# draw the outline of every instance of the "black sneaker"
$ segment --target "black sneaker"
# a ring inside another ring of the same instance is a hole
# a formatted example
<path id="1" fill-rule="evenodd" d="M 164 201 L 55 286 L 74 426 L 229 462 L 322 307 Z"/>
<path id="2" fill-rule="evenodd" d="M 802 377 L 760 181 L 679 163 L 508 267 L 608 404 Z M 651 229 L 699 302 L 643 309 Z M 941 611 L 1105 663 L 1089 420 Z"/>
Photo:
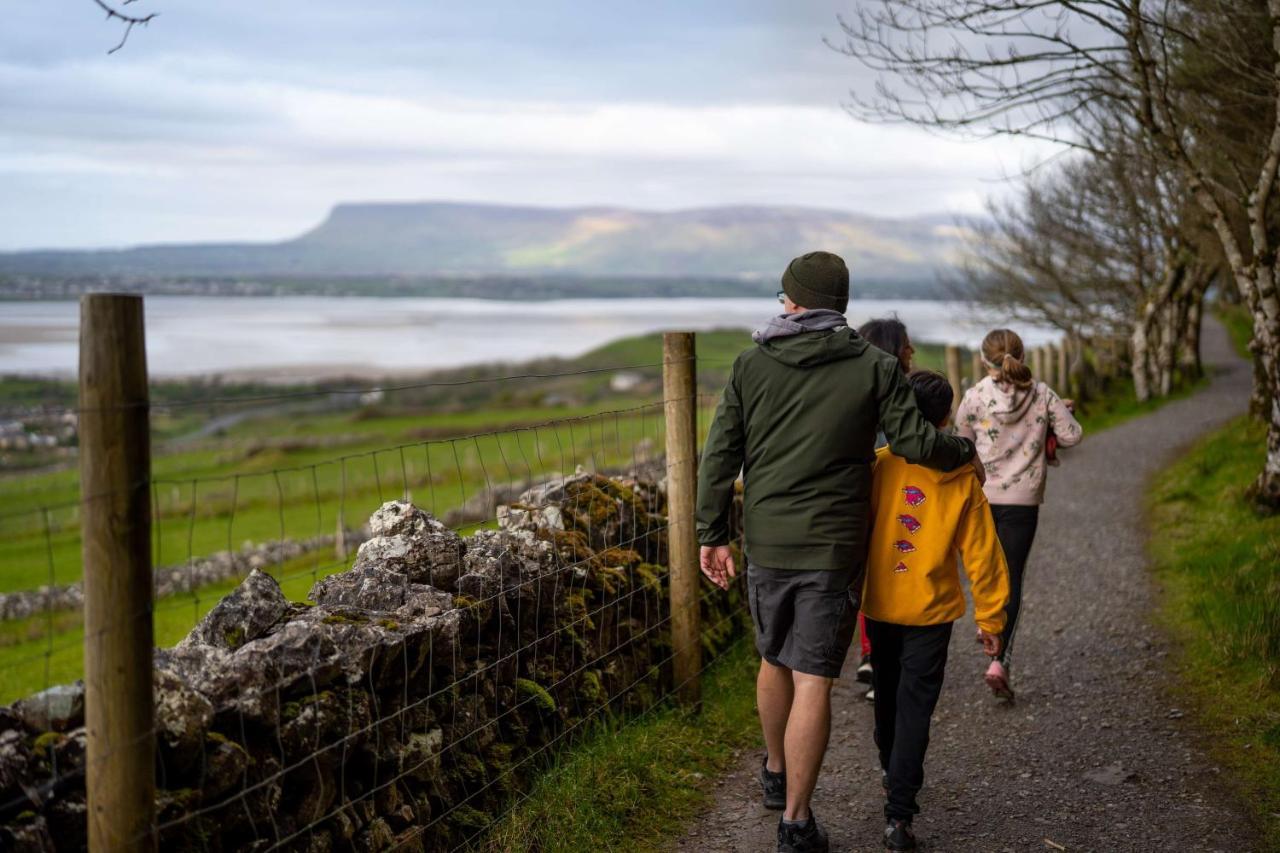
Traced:
<path id="1" fill-rule="evenodd" d="M 785 772 L 774 773 L 767 769 L 767 754 L 761 765 L 759 777 L 762 786 L 764 807 L 771 810 L 780 810 L 786 807 L 786 777 Z"/>
<path id="2" fill-rule="evenodd" d="M 902 819 L 891 819 L 884 830 L 884 847 L 891 851 L 917 851 L 917 845 L 913 830 L 911 821 Z"/>
<path id="3" fill-rule="evenodd" d="M 829 843 L 827 834 L 811 811 L 808 822 L 800 825 L 790 825 L 780 820 L 777 835 L 778 839 L 777 848 L 778 853 L 829 853 Z"/>
<path id="4" fill-rule="evenodd" d="M 873 671 L 871 660 L 869 655 L 865 655 L 861 657 L 860 663 L 856 671 L 856 681 L 863 683 L 870 683 L 872 679 Z"/>

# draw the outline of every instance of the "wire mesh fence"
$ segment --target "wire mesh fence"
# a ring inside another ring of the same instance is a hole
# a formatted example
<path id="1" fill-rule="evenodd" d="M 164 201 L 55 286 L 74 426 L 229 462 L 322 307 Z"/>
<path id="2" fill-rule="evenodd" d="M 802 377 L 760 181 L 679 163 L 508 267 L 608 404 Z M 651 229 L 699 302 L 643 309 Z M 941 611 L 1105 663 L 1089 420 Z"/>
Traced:
<path id="1" fill-rule="evenodd" d="M 664 403 L 661 399 L 618 408 L 334 455 L 316 452 L 278 454 L 269 446 L 230 470 L 214 456 L 184 471 L 161 471 L 144 483 L 151 506 L 155 599 L 138 612 L 121 612 L 87 637 L 79 618 L 79 520 L 87 500 L 56 490 L 34 509 L 12 494 L 0 504 L 0 551 L 19 577 L 0 601 L 4 701 L 19 700 L 0 714 L 0 833 L 18 849 L 83 849 L 86 841 L 84 686 L 63 686 L 79 677 L 84 651 L 140 617 L 150 619 L 156 638 L 153 737 L 157 772 L 155 832 L 165 850 L 461 849 L 473 845 L 513 806 L 552 756 L 605 720 L 622 721 L 661 706 L 674 688 L 670 623 Z M 704 595 L 699 603 L 707 664 L 730 645 L 747 617 L 736 593 Z M 715 396 L 698 394 L 694 407 L 701 436 Z M 131 745 L 116 742 L 99 761 Z"/>

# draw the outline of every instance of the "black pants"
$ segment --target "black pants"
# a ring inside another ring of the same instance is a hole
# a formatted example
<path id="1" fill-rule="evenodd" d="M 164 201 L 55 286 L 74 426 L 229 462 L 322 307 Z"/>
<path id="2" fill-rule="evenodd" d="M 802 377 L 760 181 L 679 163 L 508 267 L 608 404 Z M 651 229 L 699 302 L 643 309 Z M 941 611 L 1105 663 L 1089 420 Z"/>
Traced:
<path id="1" fill-rule="evenodd" d="M 930 721 L 942 688 L 952 623 L 927 626 L 908 626 L 879 622 L 866 617 L 865 622 L 872 643 L 873 681 L 875 692 L 875 739 L 879 752 L 881 765 L 888 775 L 889 797 L 884 811 L 887 819 L 909 819 L 920 811 L 915 797 L 924 783 L 923 765 L 929 739 Z"/>
<path id="2" fill-rule="evenodd" d="M 1002 635 L 1002 649 L 998 659 L 1005 664 L 1010 657 L 1022 598 L 1024 573 L 1038 524 L 1039 506 L 1033 506 L 992 504 L 991 508 L 998 538 L 1004 551 L 1009 570 L 1010 582 L 1010 596 L 1006 609 L 1006 625 Z"/>

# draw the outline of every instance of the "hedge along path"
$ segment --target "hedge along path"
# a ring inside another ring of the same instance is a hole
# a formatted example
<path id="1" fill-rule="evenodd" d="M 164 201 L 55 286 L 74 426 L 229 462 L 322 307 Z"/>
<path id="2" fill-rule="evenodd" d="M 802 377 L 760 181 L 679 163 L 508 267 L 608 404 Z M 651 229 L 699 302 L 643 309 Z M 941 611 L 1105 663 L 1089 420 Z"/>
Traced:
<path id="1" fill-rule="evenodd" d="M 928 851 L 1239 851 L 1260 849 L 1259 838 L 1184 716 L 1164 663 L 1171 645 L 1151 621 L 1157 590 L 1148 570 L 1144 516 L 1148 480 L 1194 439 L 1247 410 L 1252 368 L 1234 354 L 1222 325 L 1209 320 L 1204 333 L 1204 361 L 1213 378 L 1206 390 L 1096 435 L 1063 454 L 1062 466 L 1052 471 L 1028 572 L 1012 672 L 1018 699 L 1011 707 L 996 703 L 981 680 L 986 660 L 974 644 L 975 628 L 970 612 L 955 630 L 945 686 L 933 724 L 917 833 Z M 872 710 L 855 678 L 856 648 L 833 694 L 833 736 L 813 805 L 838 851 L 879 851 L 883 819 L 878 760 L 872 738 Z M 721 781 L 713 808 L 677 843 L 678 850 L 773 850 L 778 814 L 761 808 L 756 773 L 763 749 L 744 754 L 740 766 Z"/>

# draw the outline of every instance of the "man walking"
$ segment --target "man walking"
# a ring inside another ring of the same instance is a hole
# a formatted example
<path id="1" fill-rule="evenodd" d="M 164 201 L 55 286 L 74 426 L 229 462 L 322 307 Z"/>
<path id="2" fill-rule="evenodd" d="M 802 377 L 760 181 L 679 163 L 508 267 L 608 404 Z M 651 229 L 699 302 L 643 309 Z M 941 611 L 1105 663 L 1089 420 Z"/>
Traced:
<path id="1" fill-rule="evenodd" d="M 729 546 L 729 520 L 738 472 L 744 479 L 744 519 L 749 601 L 761 663 L 757 684 L 757 701 L 767 751 L 760 775 L 766 807 L 783 810 L 778 829 L 778 851 L 827 852 L 827 836 L 809 807 L 830 733 L 830 689 L 840 672 L 855 629 L 865 565 L 876 429 L 883 430 L 895 455 L 946 472 L 975 460 L 973 443 L 938 431 L 923 418 L 895 358 L 867 344 L 845 323 L 850 273 L 840 256 L 816 251 L 791 261 L 782 277 L 784 312 L 752 336 L 757 345 L 738 356 L 713 422 L 700 465 L 697 512 L 702 572 L 724 589 L 736 572 Z"/>

